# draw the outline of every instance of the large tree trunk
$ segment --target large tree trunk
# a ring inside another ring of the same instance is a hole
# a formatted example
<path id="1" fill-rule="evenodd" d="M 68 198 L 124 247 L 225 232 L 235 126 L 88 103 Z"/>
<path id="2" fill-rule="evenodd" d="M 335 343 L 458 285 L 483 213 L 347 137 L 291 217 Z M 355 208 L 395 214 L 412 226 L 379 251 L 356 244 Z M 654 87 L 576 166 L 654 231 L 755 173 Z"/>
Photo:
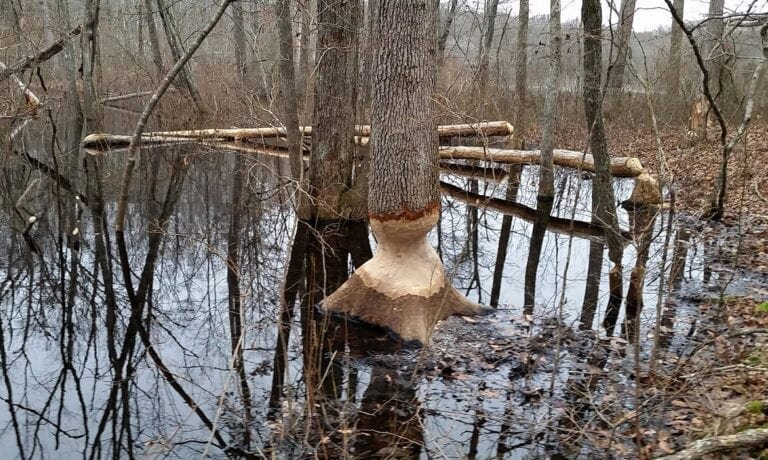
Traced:
<path id="1" fill-rule="evenodd" d="M 375 17 L 377 44 L 374 60 L 372 137 L 368 203 L 370 223 L 378 242 L 378 250 L 374 258 L 359 268 L 349 280 L 326 300 L 323 306 L 325 310 L 345 314 L 366 322 L 390 329 L 404 339 L 428 342 L 434 323 L 450 315 L 479 313 L 482 307 L 466 299 L 450 285 L 438 255 L 425 238 L 436 223 L 439 215 L 437 135 L 432 100 L 436 77 L 436 3 L 432 0 L 378 2 Z"/>
<path id="2" fill-rule="evenodd" d="M 623 0 L 620 12 L 620 20 L 616 45 L 617 49 L 617 56 L 614 66 L 609 75 L 608 87 L 614 90 L 620 90 L 623 86 L 625 70 L 627 61 L 630 57 L 630 41 L 633 24 L 636 2 L 636 0 Z"/>
<path id="3" fill-rule="evenodd" d="M 355 116 L 357 65 L 357 25 L 359 2 L 355 0 L 340 3 L 335 0 L 318 0 L 318 34 L 316 55 L 318 56 L 314 119 L 309 177 L 310 183 L 310 194 L 313 200 L 313 217 L 326 221 L 336 220 L 344 215 L 340 204 L 342 195 L 351 186 L 351 171 L 355 145 L 350 141 L 355 129 Z"/>
<path id="4" fill-rule="evenodd" d="M 595 160 L 595 178 L 592 192 L 593 218 L 606 226 L 606 239 L 609 250 L 609 258 L 613 265 L 609 272 L 609 300 L 604 324 L 610 336 L 613 331 L 623 295 L 622 260 L 623 246 L 618 228 L 610 167 L 610 158 L 608 154 L 602 114 L 601 76 L 602 72 L 602 12 L 599 0 L 584 0 L 582 7 L 582 18 L 584 26 L 584 70 L 585 76 L 583 94 L 586 118 L 590 136 L 590 148 Z"/>

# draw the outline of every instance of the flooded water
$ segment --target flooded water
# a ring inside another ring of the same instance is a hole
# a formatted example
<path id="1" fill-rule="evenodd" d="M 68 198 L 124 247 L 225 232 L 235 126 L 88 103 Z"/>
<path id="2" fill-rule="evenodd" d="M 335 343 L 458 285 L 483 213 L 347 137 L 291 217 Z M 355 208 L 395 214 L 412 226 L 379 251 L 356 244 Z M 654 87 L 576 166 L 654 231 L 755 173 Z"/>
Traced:
<path id="1" fill-rule="evenodd" d="M 289 310 L 281 309 L 292 243 L 302 226 L 293 214 L 287 161 L 283 158 L 186 145 L 144 150 L 134 178 L 124 239 L 113 230 L 124 157 L 118 152 L 98 158 L 66 146 L 65 135 L 40 120 L 10 143 L 12 148 L 3 167 L 0 254 L 0 346 L 3 377 L 0 392 L 0 449 L 13 458 L 194 458 L 482 458 L 601 457 L 624 444 L 631 454 L 632 440 L 612 431 L 600 418 L 614 419 L 639 407 L 633 388 L 636 371 L 648 367 L 659 300 L 666 301 L 670 285 L 707 284 L 705 246 L 662 211 L 653 226 L 634 349 L 621 311 L 613 338 L 602 326 L 607 298 L 607 259 L 597 284 L 598 308 L 592 315 L 583 313 L 591 241 L 601 240 L 554 222 L 544 238 L 533 311 L 524 311 L 525 271 L 533 223 L 520 217 L 511 218 L 506 260 L 497 261 L 504 214 L 488 205 L 469 206 L 449 193 L 443 194 L 440 227 L 430 235 L 456 287 L 478 302 L 489 304 L 495 280 L 499 287 L 497 313 L 479 318 L 451 318 L 438 326 L 430 347 L 420 348 L 394 342 L 386 334 L 320 316 L 305 299 L 312 289 L 300 280 Z M 589 222 L 591 179 L 561 169 L 552 216 Z M 683 353 L 696 313 L 682 305 L 664 310 L 658 347 Z M 445 186 L 504 200 L 508 183 L 445 173 Z M 517 203 L 536 208 L 537 168 L 524 167 Z M 623 263 L 625 294 L 639 249 L 631 242 L 625 247 Z M 634 182 L 621 179 L 615 186 L 618 201 L 628 198 Z M 630 232 L 630 214 L 619 209 L 621 226 Z M 241 204 L 233 192 L 242 178 Z"/>

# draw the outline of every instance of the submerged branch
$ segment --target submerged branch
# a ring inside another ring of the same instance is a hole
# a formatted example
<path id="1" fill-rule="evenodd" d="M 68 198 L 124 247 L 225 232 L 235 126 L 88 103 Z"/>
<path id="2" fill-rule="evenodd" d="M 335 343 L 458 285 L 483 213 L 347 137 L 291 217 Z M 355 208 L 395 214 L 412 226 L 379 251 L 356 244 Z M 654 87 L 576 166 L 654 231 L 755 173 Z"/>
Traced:
<path id="1" fill-rule="evenodd" d="M 502 199 L 490 197 L 470 192 L 451 184 L 444 182 L 440 182 L 440 191 L 446 195 L 472 206 L 481 207 L 499 212 L 503 214 L 518 217 L 528 222 L 532 223 L 536 220 L 537 210 L 518 203 Z M 546 229 L 555 233 L 571 235 L 598 242 L 604 241 L 605 233 L 605 227 L 599 224 L 551 216 Z M 621 232 L 627 242 L 632 236 L 625 232 Z"/>

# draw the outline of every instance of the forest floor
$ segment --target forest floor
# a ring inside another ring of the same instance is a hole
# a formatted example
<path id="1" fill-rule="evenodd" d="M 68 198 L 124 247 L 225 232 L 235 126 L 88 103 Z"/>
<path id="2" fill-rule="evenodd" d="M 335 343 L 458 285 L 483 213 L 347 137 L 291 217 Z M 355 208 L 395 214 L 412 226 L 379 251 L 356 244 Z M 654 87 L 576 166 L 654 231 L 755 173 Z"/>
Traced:
<path id="1" fill-rule="evenodd" d="M 687 305 L 700 315 L 690 333 L 691 340 L 698 345 L 684 356 L 667 355 L 661 358 L 663 372 L 648 377 L 637 395 L 647 403 L 653 401 L 661 416 L 653 419 L 637 416 L 642 434 L 632 433 L 647 456 L 671 453 L 700 438 L 733 434 L 754 427 L 768 428 L 768 122 L 760 120 L 750 127 L 744 141 L 737 146 L 730 158 L 725 216 L 721 222 L 709 222 L 704 215 L 721 161 L 719 142 L 713 128 L 708 139 L 692 145 L 683 129 L 664 129 L 659 136 L 676 195 L 675 212 L 686 220 L 715 250 L 711 269 L 717 273 L 720 287 L 694 286 L 681 292 L 674 301 Z M 655 136 L 649 131 L 608 126 L 607 131 L 609 150 L 613 155 L 636 156 L 654 174 L 658 174 L 659 154 Z M 574 145 L 573 139 L 586 139 L 586 132 L 561 132 L 559 146 L 571 149 L 583 149 L 584 145 Z M 762 459 L 768 455 L 768 449 L 751 452 Z"/>

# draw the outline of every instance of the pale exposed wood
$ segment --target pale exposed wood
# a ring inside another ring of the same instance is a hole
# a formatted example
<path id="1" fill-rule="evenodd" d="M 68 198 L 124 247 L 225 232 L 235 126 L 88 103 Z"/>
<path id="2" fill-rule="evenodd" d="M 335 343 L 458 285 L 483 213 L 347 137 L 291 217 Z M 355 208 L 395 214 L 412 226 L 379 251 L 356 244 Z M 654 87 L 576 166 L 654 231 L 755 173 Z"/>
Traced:
<path id="1" fill-rule="evenodd" d="M 472 206 L 493 210 L 503 214 L 518 217 L 533 224 L 537 213 L 536 209 L 514 202 L 502 199 L 489 197 L 471 192 L 451 184 L 440 181 L 440 189 L 443 194 Z M 554 216 L 549 219 L 547 229 L 555 233 L 575 236 L 586 239 L 600 242 L 604 241 L 605 229 L 602 225 L 589 222 L 559 218 Z M 625 234 L 626 241 L 630 241 L 630 236 Z"/>
<path id="2" fill-rule="evenodd" d="M 7 74 L 15 84 L 19 86 L 26 100 L 28 105 L 31 110 L 35 110 L 41 103 L 38 97 L 30 90 L 27 85 L 12 73 Z M 0 62 L 0 72 L 6 73 L 9 69 L 4 63 Z"/>
<path id="3" fill-rule="evenodd" d="M 90 134 L 83 139 L 82 146 L 88 148 L 110 149 L 114 147 L 117 148 L 130 145 L 133 136 L 127 135 L 95 134 Z M 155 136 L 148 134 L 140 136 L 140 142 L 143 144 L 175 144 L 181 142 L 191 143 L 197 140 L 185 137 L 177 137 Z"/>
<path id="4" fill-rule="evenodd" d="M 144 91 L 142 92 L 138 92 L 127 94 L 118 95 L 105 97 L 101 99 L 101 103 L 106 103 L 119 101 L 137 98 L 151 96 L 153 93 L 153 91 Z"/>
<path id="5" fill-rule="evenodd" d="M 708 455 L 733 451 L 741 449 L 765 447 L 768 443 L 768 428 L 756 428 L 747 430 L 731 435 L 718 436 L 707 438 L 694 442 L 687 448 L 677 453 L 659 458 L 665 460 L 691 460 L 701 458 Z"/>
<path id="6" fill-rule="evenodd" d="M 509 164 L 539 164 L 541 157 L 540 150 L 527 151 L 476 147 L 440 147 L 440 159 L 453 160 L 459 159 L 472 160 L 483 160 Z M 555 165 L 591 172 L 595 171 L 594 159 L 592 155 L 574 151 L 556 149 L 553 153 L 553 161 Z M 611 174 L 616 177 L 635 177 L 641 174 L 644 169 L 640 161 L 633 157 L 613 157 L 611 161 Z"/>
<path id="7" fill-rule="evenodd" d="M 202 139 L 219 138 L 223 140 L 239 140 L 259 138 L 285 137 L 287 132 L 284 127 L 267 127 L 261 128 L 206 129 L 177 131 L 152 132 L 146 133 L 147 136 L 156 137 L 180 137 Z M 438 136 L 443 137 L 497 136 L 507 136 L 512 134 L 513 130 L 512 125 L 505 121 L 496 121 L 471 124 L 443 125 L 438 127 Z M 356 125 L 355 130 L 359 140 L 355 142 L 366 146 L 370 135 L 370 125 Z M 298 127 L 304 136 L 312 136 L 312 130 L 311 126 Z M 108 142 L 110 134 L 100 134 L 99 142 Z M 84 145 L 92 135 L 88 135 L 83 141 Z"/>

